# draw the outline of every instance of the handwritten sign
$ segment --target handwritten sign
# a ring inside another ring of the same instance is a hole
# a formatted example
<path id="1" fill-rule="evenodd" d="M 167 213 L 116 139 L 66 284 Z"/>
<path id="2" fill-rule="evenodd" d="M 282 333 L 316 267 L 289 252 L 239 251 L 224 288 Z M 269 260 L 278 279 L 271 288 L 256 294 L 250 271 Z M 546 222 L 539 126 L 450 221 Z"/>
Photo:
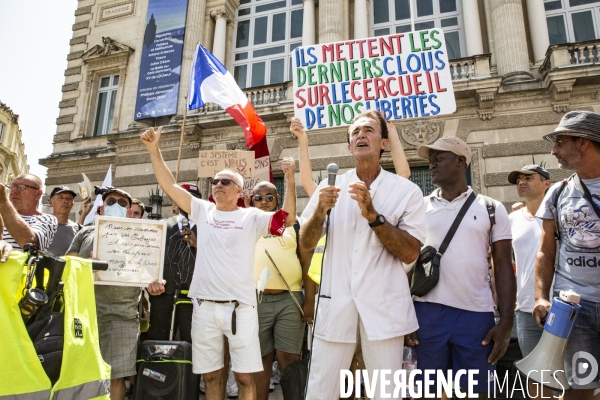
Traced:
<path id="1" fill-rule="evenodd" d="M 254 161 L 255 177 L 244 177 L 244 186 L 242 196 L 251 196 L 254 188 L 259 182 L 266 181 L 270 181 L 270 156 L 264 156 L 259 158 Z"/>
<path id="2" fill-rule="evenodd" d="M 199 151 L 199 160 L 198 177 L 214 177 L 216 174 L 224 169 L 230 169 L 241 174 L 245 178 L 255 176 L 255 170 L 254 166 L 255 162 L 254 151 L 239 151 L 237 150 L 231 151 L 211 150 Z"/>
<path id="3" fill-rule="evenodd" d="M 124 218 L 97 216 L 93 251 L 95 256 L 101 260 L 109 263 L 108 271 L 98 271 L 94 273 L 95 284 L 123 286 L 146 286 L 156 280 L 161 280 L 163 275 L 163 265 L 166 237 L 166 221 L 158 221 Z"/>
<path id="4" fill-rule="evenodd" d="M 386 119 L 407 119 L 453 113 L 456 107 L 448 58 L 443 31 L 437 28 L 428 30 L 363 39 L 301 47 L 296 49 L 294 55 L 294 96 L 295 116 L 300 119 L 307 129 L 319 129 L 350 125 L 355 116 L 369 110 L 384 112 Z"/>

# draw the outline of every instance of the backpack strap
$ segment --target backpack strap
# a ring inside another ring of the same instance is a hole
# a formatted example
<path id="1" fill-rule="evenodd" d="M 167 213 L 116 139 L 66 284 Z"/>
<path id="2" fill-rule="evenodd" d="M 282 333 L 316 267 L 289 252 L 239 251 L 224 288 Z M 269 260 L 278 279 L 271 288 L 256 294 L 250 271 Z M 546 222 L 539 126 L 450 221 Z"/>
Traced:
<path id="1" fill-rule="evenodd" d="M 573 179 L 574 175 L 576 174 L 572 174 L 569 178 L 562 180 L 561 184 L 555 195 L 553 204 L 554 208 L 555 230 L 555 238 L 556 240 L 560 240 L 560 233 L 558 221 L 558 214 L 559 216 L 558 207 L 558 202 L 561 195 L 567 185 L 569 180 Z"/>
<path id="2" fill-rule="evenodd" d="M 495 213 L 496 209 L 495 203 L 494 203 L 493 199 L 488 196 L 482 195 L 480 194 L 485 201 L 487 213 L 490 221 L 489 240 L 489 244 L 491 247 L 492 243 L 492 231 L 493 227 L 496 223 Z"/>

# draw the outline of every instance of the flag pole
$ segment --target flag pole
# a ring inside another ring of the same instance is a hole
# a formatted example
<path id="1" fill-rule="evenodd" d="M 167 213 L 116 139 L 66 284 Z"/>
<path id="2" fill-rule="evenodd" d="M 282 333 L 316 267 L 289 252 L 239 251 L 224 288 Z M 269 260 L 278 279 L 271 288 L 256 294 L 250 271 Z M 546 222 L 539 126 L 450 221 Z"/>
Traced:
<path id="1" fill-rule="evenodd" d="M 187 108 L 187 95 L 185 98 L 185 105 L 183 117 L 183 123 L 182 123 L 180 139 L 179 149 L 177 162 L 175 180 L 177 185 L 178 179 L 182 151 L 182 147 L 184 138 L 184 134 L 186 119 L 188 106 Z"/>

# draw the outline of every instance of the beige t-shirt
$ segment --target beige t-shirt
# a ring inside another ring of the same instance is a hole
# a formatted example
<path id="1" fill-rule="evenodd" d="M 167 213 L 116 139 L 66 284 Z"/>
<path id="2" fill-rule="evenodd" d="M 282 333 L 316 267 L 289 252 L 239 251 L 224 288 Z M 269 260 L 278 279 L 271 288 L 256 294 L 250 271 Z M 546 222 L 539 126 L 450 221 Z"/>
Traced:
<path id="1" fill-rule="evenodd" d="M 294 226 L 287 227 L 283 235 L 279 237 L 270 235 L 261 236 L 256 245 L 254 261 L 254 278 L 255 286 L 258 281 L 261 273 L 267 265 L 271 274 L 266 284 L 265 289 L 287 290 L 286 286 L 265 252 L 267 250 L 292 291 L 302 291 L 302 268 L 296 252 L 297 244 Z"/>

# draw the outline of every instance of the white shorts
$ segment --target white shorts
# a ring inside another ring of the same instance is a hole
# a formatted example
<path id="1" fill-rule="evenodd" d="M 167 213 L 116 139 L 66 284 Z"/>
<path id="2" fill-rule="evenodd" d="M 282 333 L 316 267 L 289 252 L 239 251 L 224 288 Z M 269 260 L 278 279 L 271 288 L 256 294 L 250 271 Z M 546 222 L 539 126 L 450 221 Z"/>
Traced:
<path id="1" fill-rule="evenodd" d="M 199 306 L 195 299 L 193 303 L 194 307 L 191 330 L 193 351 L 192 352 L 193 370 L 195 374 L 209 373 L 224 368 L 224 335 L 228 338 L 233 372 L 250 373 L 262 371 L 263 369 L 258 332 L 258 318 L 256 306 L 241 303 L 236 310 L 236 335 L 231 334 L 231 318 L 235 303 L 214 303 L 209 301 L 201 302 Z"/>

